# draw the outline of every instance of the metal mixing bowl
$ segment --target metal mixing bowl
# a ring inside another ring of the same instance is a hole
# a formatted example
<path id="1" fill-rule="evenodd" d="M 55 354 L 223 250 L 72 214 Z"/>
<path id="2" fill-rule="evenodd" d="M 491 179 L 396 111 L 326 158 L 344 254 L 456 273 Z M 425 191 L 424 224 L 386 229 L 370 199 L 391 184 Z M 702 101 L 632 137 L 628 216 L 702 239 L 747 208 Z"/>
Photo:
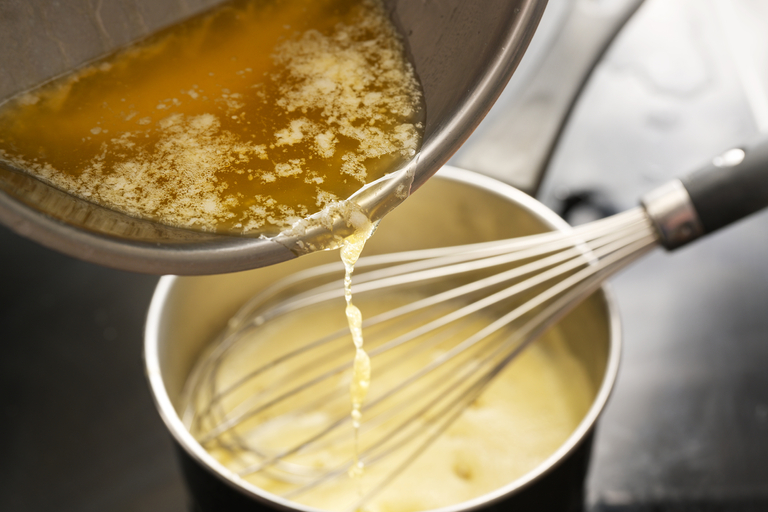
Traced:
<path id="1" fill-rule="evenodd" d="M 394 191 L 404 183 L 415 190 L 434 174 L 467 138 L 494 103 L 520 61 L 545 8 L 546 0 L 442 0 L 438 1 L 384 0 L 394 22 L 399 28 L 424 89 L 426 104 L 426 122 L 423 148 L 414 164 L 362 193 L 356 200 L 377 219 L 397 205 Z M 44 245 L 76 257 L 115 268 L 148 273 L 207 274 L 249 269 L 295 258 L 295 240 L 273 240 L 212 234 L 176 228 L 130 217 L 71 196 L 28 175 L 0 164 L 0 221 L 13 230 Z M 61 2 L 12 0 L 3 4 L 0 17 L 0 101 L 202 10 L 214 6 L 223 0 L 202 0 L 190 3 L 173 0 L 104 0 L 94 4 L 89 0 Z"/>
<path id="2" fill-rule="evenodd" d="M 313 254 L 269 268 L 233 274 L 199 277 L 162 277 L 151 303 L 145 333 L 145 358 L 151 389 L 161 415 L 177 445 L 183 470 L 194 502 L 200 511 L 315 510 L 282 499 L 237 479 L 199 445 L 187 431 L 178 416 L 183 385 L 201 351 L 225 325 L 228 319 L 251 295 L 275 281 L 310 266 L 337 261 L 340 255 L 334 251 Z M 365 256 L 377 253 L 486 241 L 568 227 L 563 221 L 539 202 L 511 187 L 478 174 L 451 168 L 445 168 L 422 188 L 418 200 L 408 201 L 385 218 L 365 249 Z M 560 328 L 570 350 L 586 369 L 594 390 L 593 403 L 582 421 L 562 446 L 528 474 L 493 492 L 460 506 L 446 507 L 445 511 L 497 508 L 554 512 L 581 509 L 583 484 L 590 450 L 591 433 L 613 386 L 618 366 L 620 342 L 618 318 L 609 296 L 604 289 L 596 293 L 560 322 Z"/>

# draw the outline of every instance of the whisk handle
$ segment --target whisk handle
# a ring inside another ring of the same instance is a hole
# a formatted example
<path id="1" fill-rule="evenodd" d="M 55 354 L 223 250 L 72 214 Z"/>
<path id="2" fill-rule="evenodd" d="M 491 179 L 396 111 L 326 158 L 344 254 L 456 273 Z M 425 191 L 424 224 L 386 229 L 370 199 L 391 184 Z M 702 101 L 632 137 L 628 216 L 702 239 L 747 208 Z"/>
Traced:
<path id="1" fill-rule="evenodd" d="M 714 159 L 710 165 L 691 174 L 681 180 L 689 195 L 696 210 L 705 233 L 709 233 L 721 228 L 768 206 L 768 138 L 748 146 L 731 149 Z"/>
<path id="2" fill-rule="evenodd" d="M 671 182 L 655 190 L 643 197 L 641 202 L 657 230 L 661 244 L 671 250 L 683 245 L 703 235 L 717 230 L 768 206 L 768 138 L 757 143 L 729 150 L 714 158 L 709 165 L 694 172 L 682 179 Z"/>

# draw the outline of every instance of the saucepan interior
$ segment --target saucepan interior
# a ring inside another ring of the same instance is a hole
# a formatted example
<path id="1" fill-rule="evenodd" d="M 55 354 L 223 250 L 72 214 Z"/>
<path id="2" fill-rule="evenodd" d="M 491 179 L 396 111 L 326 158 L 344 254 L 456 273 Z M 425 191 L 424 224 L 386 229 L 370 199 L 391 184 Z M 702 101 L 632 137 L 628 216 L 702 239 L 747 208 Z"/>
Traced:
<path id="1" fill-rule="evenodd" d="M 286 276 L 311 266 L 338 261 L 338 253 L 334 251 L 313 254 L 268 268 L 232 274 L 198 277 L 163 277 L 151 303 L 145 334 L 146 365 L 152 392 L 162 417 L 178 445 L 183 468 L 195 500 L 203 510 L 211 509 L 228 510 L 259 510 L 263 508 L 314 510 L 276 497 L 238 479 L 211 457 L 187 432 L 179 418 L 182 388 L 197 357 L 243 303 L 257 291 Z M 386 217 L 366 247 L 364 255 L 492 240 L 556 229 L 567 229 L 567 225 L 551 211 L 525 194 L 489 178 L 458 169 L 444 168 L 411 199 Z M 559 449 L 529 473 L 492 493 L 450 510 L 478 508 L 488 509 L 502 503 L 506 506 L 514 503 L 518 510 L 554 510 L 542 506 L 552 495 L 571 502 L 580 499 L 592 430 L 612 388 L 617 371 L 619 352 L 618 320 L 608 293 L 602 289 L 589 298 L 559 323 L 568 349 L 585 369 L 593 390 L 592 405 L 578 426 Z"/>

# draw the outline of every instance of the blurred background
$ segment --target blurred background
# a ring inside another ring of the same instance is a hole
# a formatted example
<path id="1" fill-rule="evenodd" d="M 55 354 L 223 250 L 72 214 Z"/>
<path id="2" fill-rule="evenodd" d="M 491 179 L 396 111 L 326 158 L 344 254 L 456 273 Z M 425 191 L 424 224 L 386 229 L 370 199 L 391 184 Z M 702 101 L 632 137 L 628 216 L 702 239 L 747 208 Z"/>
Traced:
<path id="1" fill-rule="evenodd" d="M 537 197 L 575 224 L 634 206 L 643 193 L 768 130 L 768 1 L 748 0 L 550 0 L 543 22 L 517 73 L 493 110 L 450 164 L 492 175 Z M 658 251 L 613 279 L 611 284 L 623 321 L 624 353 L 617 386 L 597 431 L 585 505 L 588 511 L 768 511 L 768 213 L 763 212 L 671 255 Z M 141 354 L 143 320 L 157 278 L 102 268 L 56 254 L 0 228 L 0 321 L 3 327 L 0 367 L 0 511 L 188 511 L 170 439 L 154 409 L 143 373 Z"/>

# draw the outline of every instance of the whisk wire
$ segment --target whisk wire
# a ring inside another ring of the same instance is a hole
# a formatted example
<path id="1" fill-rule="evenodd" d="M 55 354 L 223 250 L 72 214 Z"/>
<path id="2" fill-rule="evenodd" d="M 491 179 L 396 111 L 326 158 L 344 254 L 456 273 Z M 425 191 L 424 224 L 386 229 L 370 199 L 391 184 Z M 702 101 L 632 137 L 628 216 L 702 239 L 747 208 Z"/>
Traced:
<path id="1" fill-rule="evenodd" d="M 374 360 L 399 350 L 409 354 L 456 339 L 482 311 L 502 307 L 508 311 L 456 340 L 454 344 L 406 377 L 371 396 L 362 409 L 366 419 L 361 430 L 369 440 L 358 456 L 365 465 L 372 466 L 401 452 L 402 459 L 354 505 L 358 507 L 380 492 L 440 436 L 519 353 L 597 288 L 606 278 L 655 247 L 658 240 L 645 212 L 640 208 L 569 231 L 454 248 L 432 249 L 361 258 L 356 267 L 372 269 L 356 275 L 355 294 L 366 294 L 430 283 L 480 271 L 480 277 L 375 315 L 363 323 L 363 329 L 372 329 L 376 340 L 368 352 Z M 223 360 L 243 341 L 254 337 L 265 324 L 280 317 L 342 297 L 344 292 L 327 278 L 339 270 L 339 265 L 327 265 L 294 275 L 251 299 L 234 318 L 207 360 L 193 372 L 185 420 L 202 444 L 228 442 L 261 460 L 246 465 L 237 472 L 243 477 L 275 468 L 288 474 L 286 480 L 297 485 L 284 495 L 293 498 L 346 474 L 353 464 L 351 457 L 325 470 L 297 471 L 291 457 L 329 445 L 351 419 L 347 413 L 331 417 L 318 429 L 269 455 L 260 449 L 253 449 L 239 436 L 237 426 L 352 368 L 349 360 L 335 365 L 331 355 L 341 354 L 341 349 L 326 350 L 327 344 L 347 339 L 347 330 L 336 330 L 310 343 L 294 348 L 233 380 L 228 386 L 218 389 L 217 376 Z M 247 396 L 227 411 L 223 402 L 253 379 L 323 348 L 330 368 L 319 366 L 316 358 L 297 366 L 275 386 Z M 343 397 L 343 388 L 334 388 L 294 407 L 294 412 L 309 411 L 319 403 Z M 290 290 L 318 279 L 322 283 L 296 295 Z M 383 374 L 397 367 L 394 358 L 376 369 Z M 411 322 L 418 326 L 389 334 L 391 325 L 401 327 Z M 414 403 L 406 403 L 405 397 L 416 397 Z M 309 373 L 317 365 L 319 374 Z M 207 402 L 201 393 L 207 389 Z"/>

